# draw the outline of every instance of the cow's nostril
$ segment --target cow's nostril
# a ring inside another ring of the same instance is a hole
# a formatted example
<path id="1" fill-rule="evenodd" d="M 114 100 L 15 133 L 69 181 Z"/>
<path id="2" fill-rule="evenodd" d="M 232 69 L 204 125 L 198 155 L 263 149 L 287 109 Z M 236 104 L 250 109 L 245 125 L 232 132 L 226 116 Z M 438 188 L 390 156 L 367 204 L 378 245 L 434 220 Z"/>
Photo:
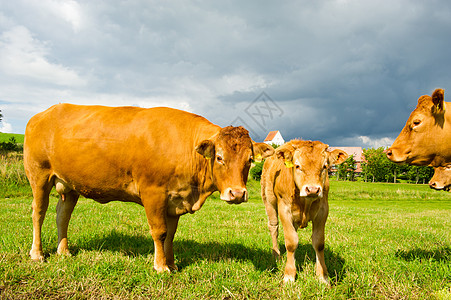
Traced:
<path id="1" fill-rule="evenodd" d="M 320 190 L 320 187 L 310 186 L 306 186 L 305 189 L 307 195 L 310 195 L 319 194 Z"/>
<path id="2" fill-rule="evenodd" d="M 386 154 L 388 157 L 392 156 L 392 150 L 390 149 L 388 149 L 386 153 Z"/>

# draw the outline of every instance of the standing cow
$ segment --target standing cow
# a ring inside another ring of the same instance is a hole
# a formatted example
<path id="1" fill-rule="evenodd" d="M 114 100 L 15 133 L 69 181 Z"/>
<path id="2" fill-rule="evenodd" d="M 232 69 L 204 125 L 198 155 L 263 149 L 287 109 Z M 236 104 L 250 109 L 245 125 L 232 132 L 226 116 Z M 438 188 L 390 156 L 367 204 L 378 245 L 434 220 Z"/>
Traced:
<path id="1" fill-rule="evenodd" d="M 58 254 L 69 254 L 67 238 L 68 223 L 80 194 L 103 204 L 115 200 L 138 203 L 144 207 L 154 243 L 154 267 L 158 272 L 176 269 L 173 252 L 173 238 L 181 215 L 199 210 L 209 195 L 220 190 L 220 198 L 228 203 L 240 203 L 248 200 L 246 183 L 251 162 L 254 158 L 263 158 L 273 154 L 274 150 L 264 143 L 253 143 L 247 131 L 241 127 L 220 127 L 197 115 L 175 109 L 165 108 L 111 107 L 58 104 L 32 117 L 26 128 L 24 150 L 24 165 L 33 193 L 33 243 L 30 253 L 32 260 L 43 260 L 41 240 L 41 229 L 49 202 L 49 194 L 54 185 L 61 196 L 57 204 Z"/>
<path id="2" fill-rule="evenodd" d="M 451 105 L 444 101 L 444 89 L 436 89 L 431 96 L 426 95 L 419 97 L 417 106 L 410 116 L 405 126 L 393 144 L 386 152 L 388 158 L 395 163 L 407 163 L 413 165 L 428 165 L 436 167 L 441 166 L 445 166 L 451 162 Z"/>
<path id="3" fill-rule="evenodd" d="M 295 280 L 296 271 L 294 254 L 298 246 L 298 240 L 297 229 L 307 227 L 309 221 L 313 222 L 312 237 L 312 242 L 316 255 L 316 274 L 323 283 L 330 284 L 324 258 L 324 230 L 329 208 L 328 203 L 329 182 L 328 173 L 329 165 L 342 163 L 348 156 L 344 151 L 336 149 L 331 152 L 327 150 L 329 146 L 318 141 L 309 141 L 293 140 L 276 149 L 276 154 L 265 161 L 262 173 L 262 195 L 269 221 L 268 225 L 272 239 L 272 247 L 273 253 L 277 259 L 280 255 L 278 243 L 278 217 L 280 217 L 284 232 L 287 260 L 284 276 L 284 282 L 291 282 Z"/>

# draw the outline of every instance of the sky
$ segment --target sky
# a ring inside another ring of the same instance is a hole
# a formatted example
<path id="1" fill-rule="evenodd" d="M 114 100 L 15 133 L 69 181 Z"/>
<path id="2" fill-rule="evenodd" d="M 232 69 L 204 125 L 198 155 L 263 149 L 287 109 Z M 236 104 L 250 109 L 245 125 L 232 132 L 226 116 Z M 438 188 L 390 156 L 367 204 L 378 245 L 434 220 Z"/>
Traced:
<path id="1" fill-rule="evenodd" d="M 437 88 L 445 88 L 445 101 L 451 82 L 451 2 L 447 0 L 416 1 L 399 0 L 255 1 L 231 0 L 227 1 L 181 0 L 168 1 L 136 0 L 123 1 L 113 0 L 0 0 L 0 109 L 3 116 L 0 132 L 24 133 L 27 122 L 34 115 L 57 103 L 94 104 L 113 106 L 133 105 L 142 107 L 167 106 L 198 114 L 221 126 L 244 125 L 255 141 L 262 141 L 270 130 L 279 130 L 286 141 L 295 138 L 321 141 L 333 146 L 358 146 L 372 148 L 390 146 L 401 130 L 421 95 L 430 94 Z"/>

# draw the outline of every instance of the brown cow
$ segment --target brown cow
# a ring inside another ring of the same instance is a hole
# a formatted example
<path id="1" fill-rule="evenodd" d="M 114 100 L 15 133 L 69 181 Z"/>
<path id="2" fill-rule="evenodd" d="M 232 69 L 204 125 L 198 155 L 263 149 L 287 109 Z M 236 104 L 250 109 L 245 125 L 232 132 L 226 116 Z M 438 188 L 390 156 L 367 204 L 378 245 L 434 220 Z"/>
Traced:
<path id="1" fill-rule="evenodd" d="M 293 140 L 276 149 L 276 154 L 265 161 L 262 173 L 262 195 L 269 221 L 268 225 L 272 239 L 272 250 L 277 259 L 280 255 L 278 243 L 278 216 L 279 216 L 284 230 L 285 244 L 287 251 L 287 261 L 284 276 L 284 282 L 291 282 L 295 280 L 296 271 L 294 254 L 298 244 L 298 237 L 296 232 L 299 227 L 306 228 L 310 220 L 313 224 L 312 235 L 312 243 L 316 253 L 316 273 L 322 282 L 329 284 L 328 275 L 324 257 L 324 233 L 325 225 L 328 214 L 328 200 L 329 184 L 328 171 L 330 165 L 342 163 L 348 156 L 344 151 L 336 149 L 331 152 L 327 150 L 328 146 L 318 141 L 309 141 Z"/>
<path id="2" fill-rule="evenodd" d="M 432 178 L 430 179 L 429 184 L 430 187 L 437 190 L 441 190 L 450 191 L 451 185 L 451 165 L 447 165 L 446 167 L 435 167 L 434 170 L 434 174 Z"/>
<path id="3" fill-rule="evenodd" d="M 115 200 L 138 203 L 144 207 L 155 245 L 154 268 L 159 272 L 175 269 L 173 250 L 173 238 L 181 215 L 199 210 L 209 195 L 219 189 L 221 199 L 236 204 L 247 201 L 248 193 L 245 186 L 252 159 L 272 155 L 275 150 L 263 143 L 253 143 L 247 131 L 241 127 L 220 127 L 197 115 L 170 108 L 155 108 L 86 106 L 59 104 L 33 117 L 28 123 L 25 134 L 24 157 L 25 170 L 33 191 L 33 243 L 30 253 L 32 260 L 43 260 L 41 241 L 41 228 L 49 202 L 49 193 L 54 185 L 61 196 L 57 206 L 58 254 L 69 254 L 67 238 L 68 223 L 79 195 L 104 203 Z"/>
<path id="4" fill-rule="evenodd" d="M 388 158 L 395 163 L 406 163 L 414 165 L 446 166 L 451 160 L 451 104 L 444 101 L 444 89 L 436 89 L 431 96 L 425 95 L 420 97 L 416 108 L 411 114 L 405 126 L 393 144 L 386 152 Z"/>

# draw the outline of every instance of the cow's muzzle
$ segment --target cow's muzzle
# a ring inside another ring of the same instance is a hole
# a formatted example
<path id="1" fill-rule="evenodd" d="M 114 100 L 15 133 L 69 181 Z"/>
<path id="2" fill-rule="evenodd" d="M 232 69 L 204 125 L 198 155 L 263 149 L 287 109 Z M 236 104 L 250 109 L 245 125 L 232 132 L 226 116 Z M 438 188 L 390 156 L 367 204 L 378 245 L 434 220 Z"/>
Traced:
<path id="1" fill-rule="evenodd" d="M 246 189 L 244 188 L 234 188 L 236 189 L 230 188 L 228 188 L 224 190 L 224 192 L 220 194 L 220 199 L 225 201 L 230 204 L 239 204 L 243 202 L 247 202 L 248 200 L 248 194 Z"/>
<path id="2" fill-rule="evenodd" d="M 323 193 L 322 187 L 319 185 L 304 185 L 300 191 L 300 196 L 303 197 L 322 197 L 322 193 Z"/>
<path id="3" fill-rule="evenodd" d="M 450 185 L 445 186 L 445 185 L 437 183 L 436 181 L 430 181 L 429 183 L 429 187 L 432 189 L 439 190 L 450 191 L 450 187 L 451 187 Z"/>

